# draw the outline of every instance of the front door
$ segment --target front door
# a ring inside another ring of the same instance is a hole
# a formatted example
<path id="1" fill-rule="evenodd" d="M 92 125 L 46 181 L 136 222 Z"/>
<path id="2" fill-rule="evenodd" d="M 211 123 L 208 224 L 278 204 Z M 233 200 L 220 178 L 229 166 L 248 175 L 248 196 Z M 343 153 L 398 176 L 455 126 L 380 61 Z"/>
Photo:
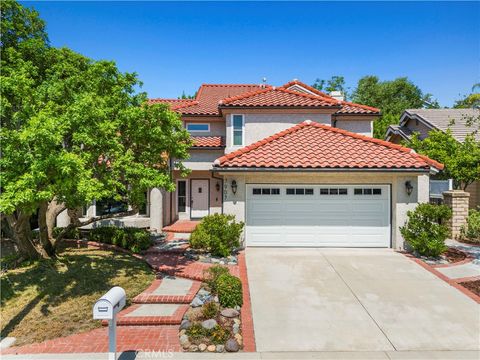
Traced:
<path id="1" fill-rule="evenodd" d="M 191 179 L 191 218 L 201 218 L 209 214 L 209 180 L 201 179 Z"/>

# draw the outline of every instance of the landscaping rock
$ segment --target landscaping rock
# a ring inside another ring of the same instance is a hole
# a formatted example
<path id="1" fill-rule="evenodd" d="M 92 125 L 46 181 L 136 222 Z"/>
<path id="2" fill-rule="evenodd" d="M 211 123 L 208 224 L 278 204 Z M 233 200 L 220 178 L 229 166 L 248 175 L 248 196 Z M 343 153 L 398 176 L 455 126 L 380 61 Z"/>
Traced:
<path id="1" fill-rule="evenodd" d="M 234 323 L 232 327 L 233 332 L 234 334 L 238 334 L 240 330 L 240 325 L 236 323 Z"/>
<path id="2" fill-rule="evenodd" d="M 184 329 L 180 331 L 179 335 L 181 336 L 185 334 L 186 334 L 186 330 Z"/>
<path id="3" fill-rule="evenodd" d="M 234 335 L 235 340 L 237 341 L 239 345 L 241 345 L 243 341 L 243 337 L 239 334 L 238 333 Z"/>
<path id="4" fill-rule="evenodd" d="M 185 346 L 187 343 L 189 347 L 190 346 L 189 339 L 189 338 L 186 334 L 182 334 L 184 335 L 181 335 L 179 339 L 180 343 L 183 346 L 181 347 L 185 347 Z"/>
<path id="5" fill-rule="evenodd" d="M 196 297 L 195 297 L 193 301 L 191 302 L 191 306 L 195 308 L 195 307 L 199 307 L 203 305 L 204 303 L 200 298 Z"/>
<path id="6" fill-rule="evenodd" d="M 226 264 L 231 265 L 237 265 L 237 262 L 231 261 L 230 261 Z"/>
<path id="7" fill-rule="evenodd" d="M 217 345 L 216 348 L 216 352 L 219 353 L 225 352 L 224 351 L 225 347 L 223 346 L 225 345 Z"/>
<path id="8" fill-rule="evenodd" d="M 216 320 L 214 319 L 210 319 L 203 321 L 201 324 L 204 329 L 210 330 L 217 326 L 218 325 Z"/>
<path id="9" fill-rule="evenodd" d="M 239 316 L 239 312 L 237 310 L 230 308 L 228 308 L 221 311 L 221 315 L 224 317 L 230 318 L 234 318 L 238 316 Z"/>
<path id="10" fill-rule="evenodd" d="M 185 330 L 190 328 L 191 326 L 191 322 L 188 320 L 182 320 L 180 327 L 180 330 L 184 331 Z"/>
<path id="11" fill-rule="evenodd" d="M 202 296 L 200 297 L 209 296 L 211 293 L 209 291 L 203 288 L 199 290 L 197 294 L 197 296 Z"/>
<path id="12" fill-rule="evenodd" d="M 219 299 L 218 296 L 214 296 L 213 300 L 214 302 L 219 303 Z"/>
<path id="13" fill-rule="evenodd" d="M 234 321 L 234 324 L 236 324 L 240 325 L 241 322 L 240 319 L 236 318 L 232 321 Z"/>
<path id="14" fill-rule="evenodd" d="M 218 264 L 221 262 L 219 259 L 215 258 L 211 258 L 211 263 Z"/>
<path id="15" fill-rule="evenodd" d="M 210 345 L 207 347 L 207 351 L 211 352 L 215 352 L 216 350 L 216 346 L 214 345 Z"/>
<path id="16" fill-rule="evenodd" d="M 238 352 L 240 347 L 239 346 L 238 342 L 234 339 L 230 339 L 226 342 L 225 346 L 225 350 L 228 352 Z"/>
<path id="17" fill-rule="evenodd" d="M 198 347 L 201 352 L 203 352 L 207 349 L 207 345 L 202 343 L 202 345 L 201 343 Z"/>
<path id="18" fill-rule="evenodd" d="M 197 352 L 199 351 L 199 347 L 196 345 L 192 345 L 187 349 L 191 352 Z"/>
<path id="19" fill-rule="evenodd" d="M 241 309 L 241 307 L 237 305 L 237 306 L 234 307 L 235 310 L 240 311 Z"/>

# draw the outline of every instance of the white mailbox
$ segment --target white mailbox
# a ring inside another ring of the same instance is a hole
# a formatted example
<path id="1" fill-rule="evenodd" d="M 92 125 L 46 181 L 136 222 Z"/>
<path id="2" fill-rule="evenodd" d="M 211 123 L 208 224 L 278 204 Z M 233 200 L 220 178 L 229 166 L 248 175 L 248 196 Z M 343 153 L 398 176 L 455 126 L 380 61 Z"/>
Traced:
<path id="1" fill-rule="evenodd" d="M 126 291 L 122 288 L 117 286 L 112 288 L 95 303 L 93 307 L 93 319 L 108 320 L 109 347 L 108 360 L 116 360 L 116 316 L 119 311 L 122 310 L 126 303 Z"/>
<path id="2" fill-rule="evenodd" d="M 126 301 L 126 294 L 124 289 L 120 287 L 116 286 L 111 289 L 96 302 L 93 308 L 93 318 L 96 319 L 108 320 L 112 320 L 117 313 L 122 310 L 125 305 Z"/>

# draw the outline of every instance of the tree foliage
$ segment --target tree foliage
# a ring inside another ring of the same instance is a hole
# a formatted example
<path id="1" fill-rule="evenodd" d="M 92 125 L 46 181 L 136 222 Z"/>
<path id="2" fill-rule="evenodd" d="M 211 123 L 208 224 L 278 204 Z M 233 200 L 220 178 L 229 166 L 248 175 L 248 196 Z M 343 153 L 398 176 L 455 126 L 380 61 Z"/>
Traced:
<path id="1" fill-rule="evenodd" d="M 392 124 L 398 124 L 400 117 L 404 110 L 411 108 L 439 108 L 438 103 L 434 100 L 430 94 L 424 94 L 421 89 L 406 77 L 402 77 L 392 80 L 382 81 L 376 76 L 365 76 L 359 80 L 358 84 L 352 94 L 352 101 L 358 103 L 380 108 L 382 115 L 374 124 L 374 137 L 384 139 L 388 126 Z"/>
<path id="2" fill-rule="evenodd" d="M 329 93 L 333 91 L 341 91 L 344 95 L 346 100 L 348 95 L 347 93 L 347 89 L 344 77 L 342 76 L 332 76 L 331 78 L 327 80 L 323 79 L 316 79 L 314 84 L 311 86 L 315 88 L 315 89 Z"/>
<path id="3" fill-rule="evenodd" d="M 0 197 L 0 211 L 7 215 L 24 256 L 34 257 L 36 245 L 29 236 L 28 218 L 38 212 L 40 229 L 40 241 L 44 254 L 53 255 L 56 245 L 53 230 L 56 216 L 66 208 L 72 218 L 72 226 L 81 226 L 78 209 L 95 199 L 113 198 L 129 202 L 135 211 L 144 200 L 144 193 L 148 188 L 161 187 L 170 191 L 175 188 L 170 175 L 170 159 L 182 160 L 188 157 L 189 135 L 183 128 L 179 116 L 166 105 L 147 106 L 145 93 L 138 93 L 134 90 L 141 84 L 135 74 L 120 72 L 113 61 L 95 61 L 65 48 L 58 49 L 48 45 L 43 23 L 35 12 L 9 0 L 6 12 L 2 10 L 2 31 L 9 35 L 2 44 L 1 75 L 1 131 L 2 153 L 0 158 L 2 193 Z M 183 169 L 180 161 L 178 166 Z"/>
<path id="4" fill-rule="evenodd" d="M 480 141 L 476 140 L 475 135 L 475 131 L 468 135 L 463 142 L 457 141 L 452 135 L 449 128 L 446 132 L 439 130 L 435 130 L 430 132 L 428 137 L 422 140 L 419 138 L 418 134 L 414 134 L 408 145 L 416 151 L 444 164 L 445 167 L 441 174 L 443 178 L 448 179 L 452 178 L 456 189 L 464 189 L 473 182 L 480 180 Z"/>
<path id="5" fill-rule="evenodd" d="M 456 108 L 480 108 L 480 83 L 476 83 L 472 88 L 472 93 L 468 95 L 465 95 L 463 98 L 456 101 L 453 107 Z"/>

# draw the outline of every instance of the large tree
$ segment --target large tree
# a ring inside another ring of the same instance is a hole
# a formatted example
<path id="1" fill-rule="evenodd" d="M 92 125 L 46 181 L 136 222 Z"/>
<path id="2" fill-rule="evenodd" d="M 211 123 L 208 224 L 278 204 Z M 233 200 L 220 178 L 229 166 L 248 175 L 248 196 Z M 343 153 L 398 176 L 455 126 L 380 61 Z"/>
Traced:
<path id="1" fill-rule="evenodd" d="M 472 92 L 468 95 L 465 95 L 463 98 L 456 101 L 455 102 L 453 107 L 456 108 L 480 108 L 480 83 L 476 83 L 472 88 Z"/>
<path id="2" fill-rule="evenodd" d="M 171 178 L 170 159 L 180 160 L 176 165 L 183 169 L 180 161 L 188 157 L 189 135 L 183 128 L 179 116 L 164 105 L 146 106 L 146 94 L 135 91 L 141 85 L 135 74 L 121 73 L 111 61 L 94 61 L 66 48 L 59 49 L 49 46 L 43 23 L 36 12 L 10 0 L 2 3 L 2 34 L 9 34 L 2 39 L 1 78 L 1 123 L 0 138 L 2 143 L 0 211 L 7 217 L 22 256 L 30 258 L 53 256 L 59 241 L 71 227 L 78 227 L 103 217 L 94 218 L 81 223 L 78 209 L 96 199 L 118 199 L 132 204 L 132 210 L 121 215 L 135 212 L 144 200 L 144 192 L 153 187 L 161 187 L 170 191 L 175 188 Z M 56 237 L 53 231 L 56 216 L 66 208 L 73 223 Z M 39 243 L 32 239 L 29 219 L 38 213 Z"/>
<path id="3" fill-rule="evenodd" d="M 376 76 L 366 76 L 361 78 L 352 94 L 352 101 L 358 103 L 376 107 L 380 109 L 382 113 L 381 118 L 374 122 L 374 137 L 384 139 L 388 126 L 392 124 L 398 124 L 401 115 L 404 110 L 411 108 L 439 108 L 437 101 L 433 100 L 431 94 L 424 94 L 421 89 L 406 77 L 402 77 L 392 80 L 382 81 Z"/>
<path id="4" fill-rule="evenodd" d="M 317 78 L 312 86 L 316 89 L 320 91 L 325 91 L 323 92 L 329 93 L 333 91 L 339 91 L 343 93 L 346 100 L 348 96 L 348 91 L 346 85 L 344 76 L 333 76 L 329 79 L 321 79 Z"/>

